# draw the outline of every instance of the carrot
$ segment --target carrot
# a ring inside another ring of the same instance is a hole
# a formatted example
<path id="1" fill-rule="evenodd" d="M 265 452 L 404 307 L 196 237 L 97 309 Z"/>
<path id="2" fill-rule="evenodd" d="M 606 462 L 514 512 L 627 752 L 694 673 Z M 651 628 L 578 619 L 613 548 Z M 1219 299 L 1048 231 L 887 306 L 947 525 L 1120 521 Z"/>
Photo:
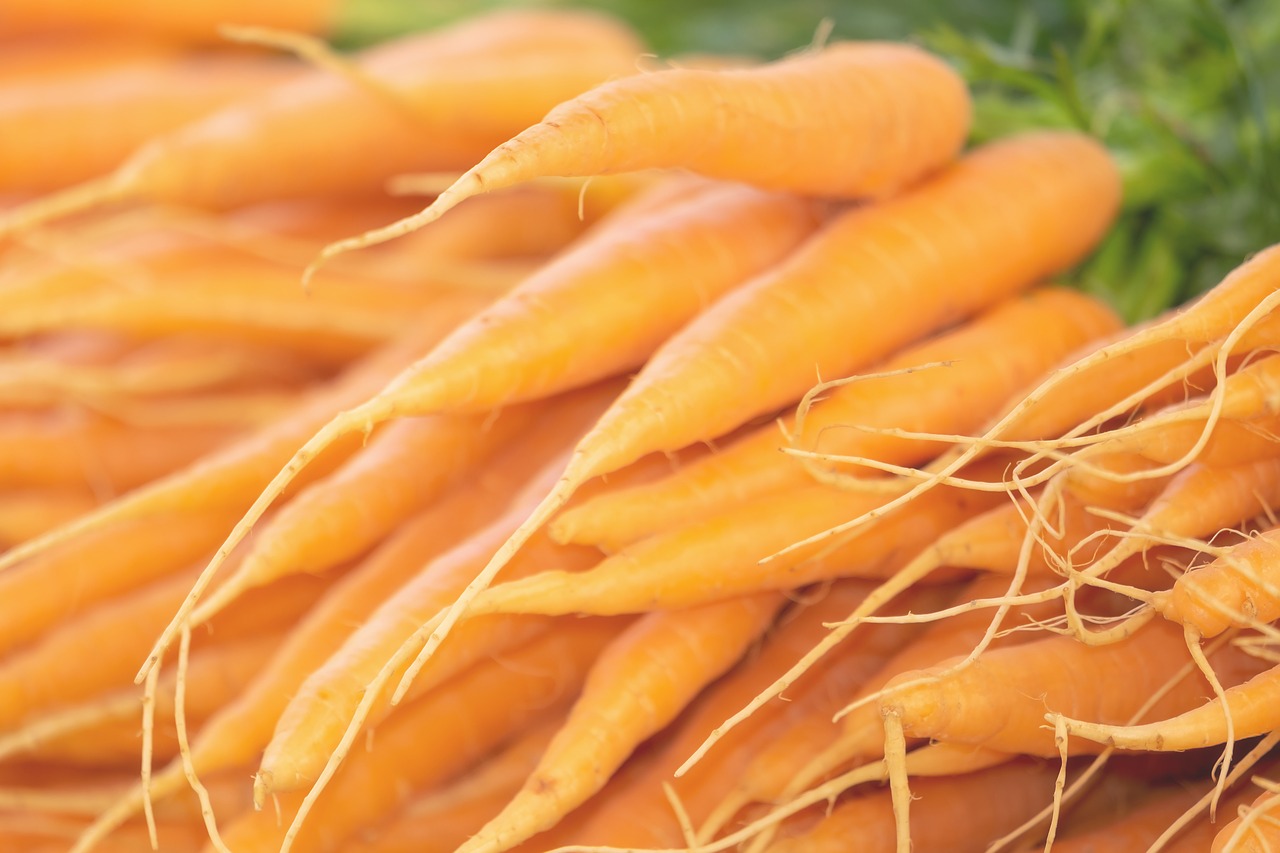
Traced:
<path id="1" fill-rule="evenodd" d="M 1161 836 L 1167 828 L 1194 806 L 1201 793 L 1198 789 L 1176 784 L 1161 786 L 1146 800 L 1116 818 L 1087 831 L 1074 833 L 1069 831 L 1054 841 L 1053 849 L 1059 853 L 1127 853 L 1131 851 L 1149 849 Z M 1191 824 L 1174 838 L 1174 842 L 1163 849 L 1177 853 L 1197 853 L 1212 844 L 1214 836 L 1224 827 L 1205 817 Z M 1222 805 L 1233 807 L 1242 801 L 1243 791 L 1236 791 Z"/>
<path id="2" fill-rule="evenodd" d="M 290 347 L 317 358 L 346 360 L 367 351 L 371 345 L 403 333 L 426 310 L 451 311 L 451 302 L 474 309 L 481 294 L 450 289 L 373 286 L 369 281 L 327 278 L 308 295 L 297 288 L 296 271 L 287 266 L 263 261 L 227 258 L 173 274 L 149 286 L 125 288 L 118 282 L 85 281 L 92 291 L 63 298 L 45 295 L 38 304 L 11 307 L 0 322 L 0 333 L 11 336 L 27 336 L 53 330 L 100 330 L 144 339 L 179 333 Z"/>
<path id="3" fill-rule="evenodd" d="M 51 34 L 27 38 L 20 41 L 9 41 L 0 60 L 0 85 L 7 87 L 36 80 L 54 80 L 82 75 L 92 71 L 102 71 L 137 64 L 149 64 L 181 53 L 178 45 L 164 44 L 141 36 L 94 34 Z"/>
<path id="4" fill-rule="evenodd" d="M 714 811 L 715 820 L 702 829 L 704 836 L 719 828 L 718 824 L 751 802 L 784 803 L 842 765 L 858 766 L 883 755 L 883 737 L 878 708 L 864 700 L 877 694 L 890 679 L 905 671 L 934 665 L 952 656 L 967 653 L 987 630 L 989 619 L 983 614 L 974 612 L 927 625 L 923 633 L 904 644 L 896 654 L 887 655 L 882 665 L 854 692 L 846 709 L 828 716 L 829 722 L 811 727 L 796 726 L 764 746 L 736 776 L 735 785 Z M 986 575 L 972 581 L 958 599 L 979 599 L 1004 592 L 1009 582 L 999 575 Z M 1034 637 L 1027 631 L 1014 631 L 997 639 L 995 646 L 1025 642 Z M 1043 604 L 1021 610 L 1022 620 L 1045 618 L 1052 604 Z M 1032 588 L 1047 586 L 1049 578 L 1033 583 Z M 746 704 L 745 700 L 731 710 L 735 713 Z M 867 626 L 873 631 L 888 626 Z"/>
<path id="5" fill-rule="evenodd" d="M 230 523 L 229 513 L 212 511 L 201 516 L 182 512 L 158 512 L 131 518 L 125 517 L 66 543 L 0 575 L 0 651 L 6 653 L 31 640 L 54 625 L 82 613 L 100 601 L 138 587 L 206 555 Z M 1 556 L 0 560 L 24 550 L 20 545 Z M 74 598 L 65 594 L 68 589 L 77 590 Z"/>
<path id="6" fill-rule="evenodd" d="M 522 788 L 503 811 L 458 849 L 460 853 L 503 850 L 550 826 L 598 790 L 638 744 L 672 720 L 703 686 L 730 667 L 757 635 L 764 630 L 783 600 L 778 594 L 769 593 L 703 606 L 696 614 L 656 612 L 640 619 L 622 634 L 597 661 L 565 723 Z"/>
<path id="7" fill-rule="evenodd" d="M 761 562 L 783 545 L 878 501 L 881 497 L 842 492 L 820 484 L 772 493 L 641 541 L 609 557 L 584 573 L 550 569 L 523 579 L 513 579 L 481 592 L 469 605 L 467 614 L 521 613 L 605 615 L 687 607 L 768 589 L 784 590 L 838 577 L 891 578 L 911 553 L 912 543 L 930 540 L 988 506 L 996 499 L 988 495 L 964 491 L 943 492 L 909 511 L 885 518 L 877 525 L 843 541 Z"/>
<path id="8" fill-rule="evenodd" d="M 403 526 L 330 590 L 325 599 L 294 628 L 285 646 L 264 667 L 259 677 L 231 704 L 209 722 L 192 745 L 192 764 L 201 775 L 257 761 L 264 747 L 272 740 L 273 730 L 295 694 L 299 694 L 298 707 L 319 710 L 300 687 L 385 600 L 436 556 L 497 518 L 514 488 L 543 466 L 581 429 L 583 413 L 572 405 L 560 407 L 540 420 L 523 439 L 495 456 L 474 480 Z M 96 840 L 134 813 L 143 803 L 136 789 L 108 809 L 82 837 L 80 849 L 90 849 Z M 154 779 L 153 795 L 161 798 L 185 782 L 180 767 L 172 764 Z"/>
<path id="9" fill-rule="evenodd" d="M 663 338 L 716 297 L 780 258 L 813 227 L 812 210 L 800 200 L 736 186 L 714 186 L 651 212 L 641 221 L 628 217 L 614 227 L 602 227 L 490 307 L 456 329 L 446 340 L 365 404 L 341 413 L 304 444 L 237 525 L 192 592 L 192 605 L 224 557 L 301 468 L 335 440 L 397 416 L 448 411 L 480 411 L 590 383 L 639 364 Z M 157 644 L 157 651 L 166 646 L 189 609 L 184 605 Z M 751 251 L 735 250 L 729 243 L 751 233 Z M 621 286 L 634 296 L 624 301 L 613 297 Z M 558 323 L 549 329 L 545 317 L 554 314 Z"/>
<path id="10" fill-rule="evenodd" d="M 325 761 L 347 732 L 359 724 L 351 722 L 363 704 L 369 704 L 376 721 L 390 710 L 380 685 L 387 681 L 391 673 L 380 673 L 388 659 L 425 619 L 447 604 L 472 577 L 476 569 L 517 522 L 531 499 L 527 493 L 544 485 L 549 473 L 544 470 L 526 486 L 525 493 L 513 500 L 499 519 L 435 558 L 381 606 L 343 644 L 341 648 L 299 688 L 280 717 L 273 738 L 264 753 L 257 783 L 262 794 L 290 790 L 318 777 Z M 489 638 L 501 637 L 503 630 L 524 630 L 543 621 L 495 618 L 477 621 L 471 626 L 472 642 L 458 644 L 453 653 L 442 658 L 416 687 L 420 693 L 461 664 L 488 653 Z M 544 540 L 535 543 L 510 570 L 516 576 L 529 573 L 550 562 L 584 569 L 598 560 L 599 554 L 592 549 L 560 545 Z"/>
<path id="11" fill-rule="evenodd" d="M 10 408 L 72 403 L 100 403 L 114 400 L 146 398 L 230 388 L 261 388 L 296 387 L 322 377 L 320 368 L 280 348 L 244 346 L 216 345 L 211 341 L 176 336 L 135 348 L 106 363 L 79 363 L 35 353 L 27 353 L 3 360 L 4 377 L 0 378 L 0 399 Z"/>
<path id="12" fill-rule="evenodd" d="M 811 195 L 859 197 L 888 195 L 947 163 L 959 150 L 969 127 L 970 101 L 964 84 L 950 68 L 931 55 L 910 45 L 868 42 L 835 44 L 756 68 L 720 70 L 668 69 L 602 85 L 553 109 L 544 119 L 493 150 L 420 214 L 326 248 L 318 260 L 399 236 L 434 220 L 465 198 L 543 176 L 587 176 L 665 167 L 680 167 L 713 177 Z M 796 111 L 795 103 L 824 103 L 823 110 Z M 743 153 L 741 139 L 753 139 L 750 153 Z"/>
<path id="13" fill-rule="evenodd" d="M 621 771 L 619 783 L 614 781 L 591 802 L 601 801 L 574 836 L 580 840 L 614 845 L 671 846 L 682 840 L 660 783 L 670 782 L 693 820 L 700 818 L 698 804 L 689 802 L 689 796 L 704 797 L 704 792 L 732 779 L 734 765 L 748 758 L 747 749 L 726 749 L 693 779 L 672 779 L 671 774 L 708 726 L 718 722 L 726 711 L 755 694 L 761 681 L 799 656 L 826 631 L 823 623 L 839 615 L 863 597 L 868 585 L 860 580 L 840 582 L 808 592 L 780 617 L 776 626 L 725 677 L 707 689 L 673 724 L 674 730 L 658 747 L 645 753 L 645 768 L 639 772 Z M 747 743 L 750 735 L 770 728 L 765 724 L 784 711 L 784 702 L 769 707 L 734 739 L 735 746 Z"/>
<path id="14" fill-rule="evenodd" d="M 136 771 L 139 745 L 138 722 L 142 691 L 132 685 L 81 704 L 56 711 L 3 738 L 0 753 L 13 752 L 28 758 L 84 766 L 128 767 Z M 190 696 L 185 709 L 188 719 L 202 725 L 252 680 L 263 659 L 271 656 L 285 636 L 277 631 L 211 645 L 192 655 L 188 674 Z M 156 696 L 154 756 L 160 758 L 176 756 L 179 750 L 175 734 L 173 690 L 175 678 L 166 675 Z M 241 784 L 245 800 L 249 800 L 247 787 Z"/>
<path id="15" fill-rule="evenodd" d="M 255 57 L 220 55 L 138 63 L 10 86 L 0 92 L 0 117 L 8 131 L 0 141 L 0 191 L 45 192 L 84 181 L 116 167 L 146 141 L 267 87 L 277 85 L 298 72 L 298 64 Z"/>
<path id="16" fill-rule="evenodd" d="M 1280 693 L 1280 672 L 1274 668 L 1254 674 L 1246 681 L 1227 687 L 1223 696 L 1192 707 L 1175 716 L 1157 722 L 1138 725 L 1119 725 L 1085 719 L 1075 713 L 1064 720 L 1070 734 L 1096 742 L 1128 749 L 1141 749 L 1154 752 L 1175 751 L 1227 743 L 1233 730 L 1235 738 L 1245 738 L 1270 732 L 1280 727 L 1280 719 L 1275 711 Z"/>
<path id="17" fill-rule="evenodd" d="M 1277 789 L 1272 782 L 1248 807 L 1241 806 L 1241 816 L 1225 825 L 1213 839 L 1211 853 L 1251 853 L 1271 850 L 1280 839 L 1280 819 L 1276 818 Z"/>
<path id="18" fill-rule="evenodd" d="M 67 408 L 47 413 L 22 413 L 0 418 L 0 483 L 9 488 L 85 488 L 106 496 L 124 492 L 174 471 L 227 444 L 244 432 L 244 427 L 218 424 L 144 427 L 124 424 L 113 418 Z"/>
<path id="19" fill-rule="evenodd" d="M 1265 459 L 1224 468 L 1211 468 L 1195 462 L 1173 478 L 1159 496 L 1133 524 L 1133 535 L 1122 540 L 1088 566 L 1090 574 L 1102 576 L 1125 559 L 1144 550 L 1147 540 L 1143 534 L 1150 533 L 1161 539 L 1207 537 L 1221 530 L 1233 527 L 1265 512 L 1280 501 L 1280 459 Z"/>
<path id="20" fill-rule="evenodd" d="M 2 234 L 108 201 L 137 198 L 203 208 L 226 209 L 268 199 L 377 190 L 390 176 L 408 171 L 464 167 L 493 145 L 532 122 L 553 105 L 607 79 L 631 72 L 640 47 L 632 34 L 612 20 L 586 13 L 528 11 L 492 14 L 375 47 L 355 61 L 359 73 L 380 94 L 321 68 L 221 110 L 152 141 L 111 174 L 32 203 L 0 221 Z"/>
<path id="21" fill-rule="evenodd" d="M 87 490 L 72 488 L 55 489 L 32 489 L 6 490 L 6 494 L 0 497 L 0 551 L 43 534 L 73 519 L 97 506 L 100 501 Z"/>
<path id="22" fill-rule="evenodd" d="M 1280 586 L 1272 567 L 1280 528 L 1272 528 L 1221 553 L 1213 562 L 1190 571 L 1178 578 L 1169 594 L 1156 594 L 1153 605 L 1167 618 L 1187 626 L 1200 637 L 1215 637 L 1231 626 L 1245 627 L 1270 622 L 1280 616 Z"/>
<path id="23" fill-rule="evenodd" d="M 383 818 L 403 803 L 409 794 L 466 769 L 523 728 L 533 718 L 557 711 L 573 701 L 594 663 L 626 628 L 617 620 L 582 620 L 564 624 L 522 649 L 482 662 L 456 676 L 447 688 L 400 707 L 377 729 L 372 749 L 352 752 L 349 764 L 335 775 L 333 787 L 313 814 L 295 808 L 300 800 L 296 795 L 282 795 L 285 815 L 294 819 L 288 831 L 271 810 L 253 812 L 226 830 L 225 845 L 241 853 L 281 849 L 288 846 L 296 834 L 303 850 L 335 850 L 349 834 Z"/>
<path id="24" fill-rule="evenodd" d="M 1103 721 L 1126 721 L 1167 681 L 1180 675 L 1182 636 L 1177 627 L 1156 621 L 1141 627 L 1129 639 L 1103 646 L 1085 645 L 1072 638 L 1053 638 L 989 652 L 961 670 L 940 666 L 933 677 L 929 670 L 905 673 L 886 684 L 880 707 L 898 716 L 908 734 L 1011 752 L 1053 756 L 1059 754 L 1052 733 L 1043 727 L 1045 710 L 1074 719 L 1088 717 Z M 1228 646 L 1212 658 L 1221 681 L 1235 685 L 1256 674 L 1266 665 Z M 1184 677 L 1160 700 L 1152 714 L 1171 708 L 1188 708 L 1199 703 L 1204 687 Z M 1075 738 L 1068 744 L 1072 754 L 1098 752 L 1098 745 Z M 1117 691 L 1101 672 L 1123 673 L 1129 690 Z"/>
<path id="25" fill-rule="evenodd" d="M 184 42 L 219 42 L 218 27 L 225 23 L 257 24 L 319 33 L 326 30 L 335 22 L 340 6 L 333 0 L 290 0 L 265 7 L 249 2 L 191 2 L 175 8 L 143 2 L 124 2 L 107 7 L 91 6 L 87 8 L 70 0 L 53 0 L 47 3 L 21 1 L 10 5 L 0 29 L 0 35 L 10 38 L 48 32 L 106 31 L 138 34 Z"/>
<path id="26" fill-rule="evenodd" d="M 1057 769 L 1046 762 L 1023 759 L 960 776 L 919 779 L 913 783 L 911 846 L 912 851 L 945 851 L 953 853 L 985 851 L 992 838 L 1000 836 L 1037 812 L 1051 797 Z M 892 806 L 887 789 L 855 796 L 835 808 L 808 833 L 779 841 L 766 849 L 771 853 L 823 853 L 855 849 L 861 851 L 894 851 L 896 842 Z M 989 807 L 998 801 L 999 808 Z"/>
<path id="27" fill-rule="evenodd" d="M 697 465 L 686 468 L 664 481 L 603 497 L 561 514 L 551 525 L 552 534 L 562 541 L 600 544 L 612 550 L 711 508 L 767 491 L 804 482 L 809 470 L 776 452 L 780 446 L 871 457 L 901 465 L 917 464 L 933 455 L 935 445 L 879 431 L 886 428 L 943 433 L 965 433 L 980 426 L 985 413 L 1092 337 L 1109 330 L 1117 322 L 1110 311 L 1094 300 L 1066 290 L 1046 289 L 996 306 L 960 328 L 900 352 L 862 378 L 821 388 L 822 402 L 805 412 L 803 422 L 789 421 L 780 432 L 772 426 L 761 427 Z M 966 406 L 955 406 L 956 399 L 965 399 Z"/>

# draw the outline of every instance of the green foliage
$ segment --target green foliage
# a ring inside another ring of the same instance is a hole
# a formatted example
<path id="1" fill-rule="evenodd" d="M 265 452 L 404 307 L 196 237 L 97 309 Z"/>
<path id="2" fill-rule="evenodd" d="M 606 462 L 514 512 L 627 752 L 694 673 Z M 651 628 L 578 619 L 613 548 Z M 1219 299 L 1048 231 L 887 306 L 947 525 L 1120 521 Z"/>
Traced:
<path id="1" fill-rule="evenodd" d="M 398 0 L 350 0 L 344 38 L 347 44 L 366 42 L 499 6 L 586 6 L 614 13 L 636 25 L 660 56 L 705 50 L 771 58 L 804 46 L 829 26 L 830 38 L 905 39 L 921 42 L 957 63 L 972 84 L 976 102 L 975 143 L 1028 128 L 1076 127 L 1097 135 L 1113 151 L 1125 174 L 1126 199 L 1123 216 L 1104 247 L 1072 277 L 1083 287 L 1106 297 L 1130 320 L 1139 320 L 1202 292 L 1251 252 L 1280 240 L 1280 0 L 908 0 L 591 0 L 437 0 L 411 4 Z"/>

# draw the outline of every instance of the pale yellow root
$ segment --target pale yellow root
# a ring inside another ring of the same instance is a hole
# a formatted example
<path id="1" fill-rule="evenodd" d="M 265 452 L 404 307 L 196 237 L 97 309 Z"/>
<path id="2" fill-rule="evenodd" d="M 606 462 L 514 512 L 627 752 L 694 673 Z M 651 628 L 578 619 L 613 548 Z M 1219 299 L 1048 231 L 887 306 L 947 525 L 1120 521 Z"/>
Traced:
<path id="1" fill-rule="evenodd" d="M 185 624 L 180 633 L 174 697 L 175 725 L 184 775 L 199 799 L 202 818 L 211 842 L 217 853 L 234 853 L 225 844 L 220 836 L 208 790 L 199 779 L 195 769 L 187 731 L 185 708 L 186 684 L 190 652 L 191 628 Z"/>
<path id="2" fill-rule="evenodd" d="M 911 840 L 909 811 L 911 796 L 906 765 L 906 745 L 901 718 L 896 711 L 887 710 L 882 713 L 885 732 L 884 760 L 889 781 L 895 822 L 897 853 L 911 853 Z"/>
<path id="3" fill-rule="evenodd" d="M 1068 758 L 1068 735 L 1065 727 L 1059 718 L 1054 724 L 1055 736 L 1055 743 L 1058 747 L 1060 764 L 1059 772 L 1055 780 L 1054 791 L 1051 806 L 1051 819 L 1042 853 L 1050 853 L 1053 841 L 1056 837 L 1064 799 Z"/>
<path id="4" fill-rule="evenodd" d="M 358 88 L 370 94 L 410 120 L 418 122 L 418 116 L 410 101 L 388 83 L 368 73 L 358 64 L 335 52 L 325 41 L 310 34 L 267 27 L 222 25 L 218 30 L 222 36 L 235 43 L 267 47 L 287 52 L 312 65 L 350 82 Z"/>
<path id="5" fill-rule="evenodd" d="M 155 665 L 146 677 L 142 705 L 141 783 L 143 800 L 143 808 L 152 850 L 158 850 L 157 830 L 151 791 L 151 786 L 154 740 L 154 714 L 160 667 Z"/>
<path id="6" fill-rule="evenodd" d="M 696 847 L 699 842 L 687 810 L 680 799 L 679 794 L 669 782 L 664 780 L 662 784 L 663 793 L 671 808 L 686 844 L 690 847 Z"/>

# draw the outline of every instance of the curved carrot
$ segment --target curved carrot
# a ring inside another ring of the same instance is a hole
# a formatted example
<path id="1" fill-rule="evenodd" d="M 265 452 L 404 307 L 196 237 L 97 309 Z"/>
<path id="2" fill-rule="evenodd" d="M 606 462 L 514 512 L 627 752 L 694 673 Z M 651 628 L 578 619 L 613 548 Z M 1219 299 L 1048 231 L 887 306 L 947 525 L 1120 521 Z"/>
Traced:
<path id="1" fill-rule="evenodd" d="M 1202 701 L 1181 713 L 1158 722 L 1134 725 L 1109 724 L 1099 720 L 1091 720 L 1080 714 L 1071 714 L 1066 721 L 1069 733 L 1092 741 L 1125 749 L 1138 749 L 1155 752 L 1176 751 L 1221 744 L 1227 742 L 1228 714 L 1236 738 L 1245 738 L 1270 732 L 1280 727 L 1280 716 L 1276 712 L 1280 698 L 1280 669 L 1273 667 L 1226 688 L 1224 697 Z"/>
<path id="2" fill-rule="evenodd" d="M 1167 618 L 1190 627 L 1201 637 L 1214 637 L 1233 626 L 1245 627 L 1270 622 L 1280 616 L 1280 581 L 1275 570 L 1277 549 L 1280 545 L 1280 528 L 1272 528 L 1228 549 L 1212 562 L 1186 573 L 1178 578 L 1170 592 L 1156 595 L 1153 605 Z"/>
<path id="3" fill-rule="evenodd" d="M 544 119 L 495 149 L 419 214 L 382 229 L 333 244 L 322 252 L 318 263 L 338 253 L 394 238 L 439 218 L 448 209 L 470 196 L 548 175 L 587 176 L 659 167 L 682 167 L 710 176 L 812 195 L 867 197 L 888 195 L 947 163 L 960 149 L 969 128 L 970 104 L 965 84 L 946 64 L 920 49 L 903 43 L 840 43 L 756 68 L 720 70 L 668 69 L 602 85 L 553 109 Z M 822 110 L 796 110 L 800 102 L 824 103 Z M 754 141 L 744 150 L 742 139 Z"/>
<path id="4" fill-rule="evenodd" d="M 228 209 L 261 200 L 378 190 L 389 177 L 408 171 L 465 167 L 498 142 L 538 119 L 548 108 L 605 80 L 634 71 L 634 59 L 642 49 L 630 31 L 610 19 L 588 13 L 520 11 L 488 15 L 372 48 L 355 62 L 383 98 L 327 69 L 318 69 L 214 113 L 150 142 L 113 173 L 29 204 L 0 220 L 2 234 L 108 201 L 133 197 L 203 208 Z"/>
<path id="5" fill-rule="evenodd" d="M 1044 289 L 994 307 L 956 330 L 903 350 L 863 376 L 824 391 L 821 402 L 805 413 L 799 435 L 794 418 L 780 431 L 772 425 L 761 427 L 695 465 L 688 466 L 662 481 L 603 496 L 560 515 L 551 524 L 552 535 L 563 541 L 600 544 L 612 551 L 659 529 L 757 493 L 803 483 L 810 475 L 804 466 L 777 451 L 788 446 L 836 454 L 867 456 L 901 465 L 913 465 L 934 455 L 936 444 L 894 436 L 896 430 L 964 434 L 982 425 L 985 415 L 1018 389 L 1044 373 L 1087 340 L 1110 330 L 1118 323 L 1111 311 L 1094 299 L 1063 289 Z"/>

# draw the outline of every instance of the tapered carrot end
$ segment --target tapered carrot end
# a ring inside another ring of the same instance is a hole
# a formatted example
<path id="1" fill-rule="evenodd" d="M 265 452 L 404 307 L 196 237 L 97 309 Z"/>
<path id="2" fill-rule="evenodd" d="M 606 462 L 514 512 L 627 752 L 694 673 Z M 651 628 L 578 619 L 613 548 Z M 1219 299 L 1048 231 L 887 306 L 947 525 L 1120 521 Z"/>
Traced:
<path id="1" fill-rule="evenodd" d="M 68 216 L 89 210 L 103 204 L 126 199 L 135 191 L 135 184 L 128 172 L 117 172 L 38 199 L 20 207 L 0 219 L 0 238 L 5 238 Z"/>

